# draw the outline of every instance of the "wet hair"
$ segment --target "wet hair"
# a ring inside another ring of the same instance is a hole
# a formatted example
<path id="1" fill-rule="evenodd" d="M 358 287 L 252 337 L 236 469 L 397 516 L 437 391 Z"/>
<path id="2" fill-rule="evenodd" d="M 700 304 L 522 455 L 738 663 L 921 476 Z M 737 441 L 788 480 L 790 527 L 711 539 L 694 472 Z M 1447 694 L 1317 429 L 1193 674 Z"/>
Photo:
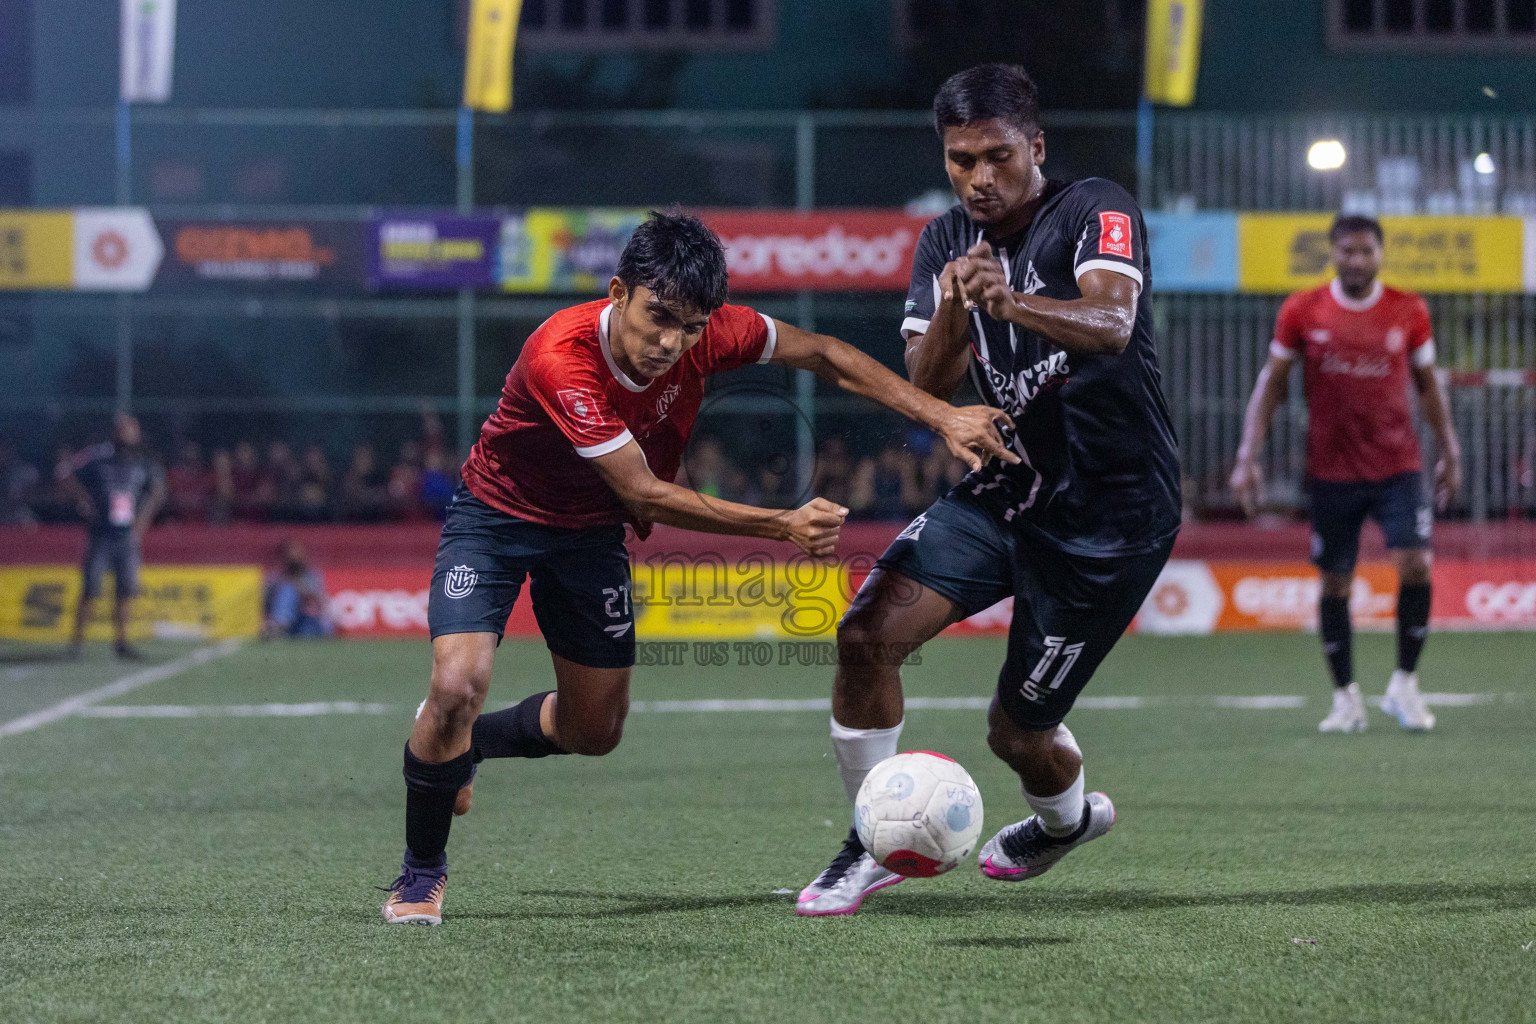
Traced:
<path id="1" fill-rule="evenodd" d="M 1379 244 L 1384 243 L 1383 230 L 1379 222 L 1374 218 L 1361 215 L 1339 215 L 1333 221 L 1329 229 L 1328 236 L 1330 244 L 1336 243 L 1345 234 L 1363 231 L 1369 231 L 1375 235 Z"/>
<path id="2" fill-rule="evenodd" d="M 1006 121 L 1033 138 L 1040 131 L 1040 113 L 1037 87 L 1022 66 L 989 62 L 954 74 L 940 87 L 933 104 L 936 130 L 942 140 L 946 129 L 994 119 Z"/>
<path id="3" fill-rule="evenodd" d="M 697 218 L 685 214 L 651 211 L 649 218 L 635 230 L 620 255 L 616 273 L 627 289 L 648 288 L 666 302 L 685 305 L 710 314 L 725 303 L 728 292 L 728 277 L 725 253 L 719 238 Z"/>

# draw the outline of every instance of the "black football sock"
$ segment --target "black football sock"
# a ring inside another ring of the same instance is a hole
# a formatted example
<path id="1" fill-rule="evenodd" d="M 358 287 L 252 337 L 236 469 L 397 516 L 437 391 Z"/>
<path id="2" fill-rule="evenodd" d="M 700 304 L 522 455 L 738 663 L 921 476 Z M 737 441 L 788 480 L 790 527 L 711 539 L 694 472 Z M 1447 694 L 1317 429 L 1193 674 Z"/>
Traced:
<path id="1" fill-rule="evenodd" d="M 528 697 L 513 707 L 491 713 L 481 714 L 473 724 L 471 738 L 471 751 L 476 762 L 490 758 L 536 758 L 568 753 L 544 735 L 540 719 L 543 704 L 551 691 L 545 691 Z"/>
<path id="2" fill-rule="evenodd" d="M 1325 655 L 1332 673 L 1335 687 L 1344 687 L 1352 682 L 1352 630 L 1348 599 L 1324 596 L 1320 599 L 1319 612 L 1319 626 Z"/>
<path id="3" fill-rule="evenodd" d="M 1416 670 L 1416 666 L 1427 638 L 1431 606 L 1432 588 L 1430 584 L 1414 584 L 1400 586 L 1397 609 L 1397 665 L 1400 670 L 1411 673 Z"/>
<path id="4" fill-rule="evenodd" d="M 403 772 L 407 787 L 406 842 L 405 866 L 422 870 L 443 870 L 447 867 L 446 847 L 453 815 L 452 811 L 458 792 L 471 779 L 474 763 L 471 751 L 449 761 L 436 763 L 422 761 L 414 755 L 407 744 L 405 748 Z"/>

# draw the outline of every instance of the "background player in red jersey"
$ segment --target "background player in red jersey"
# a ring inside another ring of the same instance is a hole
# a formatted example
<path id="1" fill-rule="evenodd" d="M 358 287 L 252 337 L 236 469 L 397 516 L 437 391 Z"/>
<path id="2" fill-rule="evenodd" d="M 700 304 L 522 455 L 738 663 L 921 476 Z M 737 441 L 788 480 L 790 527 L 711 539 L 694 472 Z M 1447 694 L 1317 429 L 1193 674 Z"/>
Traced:
<path id="1" fill-rule="evenodd" d="M 974 470 L 992 455 L 1015 463 L 995 424 L 1013 425 L 1006 412 L 983 406 L 957 409 L 913 387 L 863 353 L 831 337 L 811 334 L 742 306 L 726 305 L 727 264 L 719 239 L 694 217 L 654 214 L 626 243 L 607 298 L 556 313 L 529 337 L 507 378 L 498 408 L 483 426 L 444 524 L 428 603 L 434 658 L 430 688 L 403 754 L 407 794 L 407 852 L 383 912 L 390 922 L 439 924 L 446 876 L 446 844 L 453 813 L 467 811 L 473 772 L 484 758 L 609 753 L 620 741 L 635 650 L 625 522 L 643 538 L 656 522 L 694 530 L 791 542 L 813 557 L 832 555 L 847 509 L 817 497 L 796 510 L 763 509 L 707 497 L 673 483 L 703 396 L 706 376 L 752 363 L 772 363 L 808 370 L 929 426 Z M 530 696 L 512 708 L 481 716 L 495 652 L 522 583 L 530 577 L 534 612 L 553 659 L 557 689 Z"/>
<path id="2" fill-rule="evenodd" d="M 1377 521 L 1393 554 L 1400 581 L 1397 614 L 1397 664 L 1382 705 L 1408 729 L 1430 729 L 1435 722 L 1420 696 L 1415 668 L 1427 634 L 1431 601 L 1431 540 L 1433 513 L 1423 494 L 1420 453 L 1406 390 L 1411 378 L 1442 454 L 1435 471 L 1436 499 L 1442 509 L 1461 482 L 1461 458 L 1444 391 L 1435 374 L 1435 351 L 1428 308 L 1419 296 L 1386 287 L 1377 279 L 1382 259 L 1382 228 L 1373 218 L 1341 215 L 1329 230 L 1337 277 L 1327 285 L 1291 295 L 1280 309 L 1269 357 L 1249 402 L 1231 486 L 1249 515 L 1262 500 L 1262 476 L 1256 460 L 1272 414 L 1286 397 L 1290 367 L 1301 359 L 1309 416 L 1307 472 L 1311 494 L 1312 556 L 1321 571 L 1320 631 L 1335 685 L 1332 711 L 1318 726 L 1323 731 L 1359 732 L 1367 726 L 1363 698 L 1353 678 L 1349 601 L 1361 527 L 1367 515 Z"/>

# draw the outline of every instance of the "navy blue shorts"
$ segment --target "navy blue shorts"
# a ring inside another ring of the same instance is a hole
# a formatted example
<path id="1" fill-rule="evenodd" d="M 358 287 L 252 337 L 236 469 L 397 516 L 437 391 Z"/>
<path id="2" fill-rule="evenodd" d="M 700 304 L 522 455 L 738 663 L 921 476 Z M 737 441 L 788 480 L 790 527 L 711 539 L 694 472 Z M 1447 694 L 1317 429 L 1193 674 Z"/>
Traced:
<path id="1" fill-rule="evenodd" d="M 622 525 L 570 529 L 531 523 L 490 507 L 460 485 L 447 512 L 434 568 L 428 608 L 430 636 L 469 632 L 493 632 L 500 638 L 525 580 L 531 577 L 533 611 L 550 652 L 585 667 L 628 668 L 635 663 L 635 643 L 630 593 L 630 564 Z"/>
<path id="2" fill-rule="evenodd" d="M 1388 549 L 1424 549 L 1430 546 L 1433 528 L 1433 512 L 1426 499 L 1421 473 L 1409 472 L 1373 482 L 1341 482 L 1309 480 L 1312 535 L 1312 561 L 1324 572 L 1348 574 L 1353 572 L 1358 556 L 1360 534 L 1366 517 L 1372 518 L 1381 526 Z"/>
<path id="3" fill-rule="evenodd" d="M 104 573 L 110 568 L 114 576 L 115 598 L 120 601 L 131 599 L 138 595 L 141 558 L 139 540 L 127 529 L 90 531 L 86 553 L 82 563 L 82 599 L 94 599 L 100 595 Z"/>
<path id="4" fill-rule="evenodd" d="M 1014 600 L 1007 656 L 997 681 L 997 698 L 1010 719 L 1023 729 L 1051 729 L 1064 719 L 1080 692 L 1134 618 L 1172 551 L 1172 536 L 1145 553 L 1093 558 L 1064 551 L 1027 527 L 1008 525 L 964 497 L 951 491 L 910 524 L 883 554 L 876 565 L 915 581 L 952 600 L 966 617 L 1011 596 Z"/>

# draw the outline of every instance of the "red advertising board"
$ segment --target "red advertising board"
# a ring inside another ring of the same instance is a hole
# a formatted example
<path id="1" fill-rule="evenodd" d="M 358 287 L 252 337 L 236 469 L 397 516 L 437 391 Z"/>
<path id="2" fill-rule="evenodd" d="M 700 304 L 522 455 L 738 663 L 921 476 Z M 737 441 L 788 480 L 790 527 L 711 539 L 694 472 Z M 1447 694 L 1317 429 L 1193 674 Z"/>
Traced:
<path id="1" fill-rule="evenodd" d="M 700 210 L 700 217 L 720 236 L 726 248 L 733 292 L 824 290 L 866 290 L 905 291 L 909 283 L 914 249 L 928 218 L 909 216 L 899 210 L 822 210 L 814 212 Z"/>

